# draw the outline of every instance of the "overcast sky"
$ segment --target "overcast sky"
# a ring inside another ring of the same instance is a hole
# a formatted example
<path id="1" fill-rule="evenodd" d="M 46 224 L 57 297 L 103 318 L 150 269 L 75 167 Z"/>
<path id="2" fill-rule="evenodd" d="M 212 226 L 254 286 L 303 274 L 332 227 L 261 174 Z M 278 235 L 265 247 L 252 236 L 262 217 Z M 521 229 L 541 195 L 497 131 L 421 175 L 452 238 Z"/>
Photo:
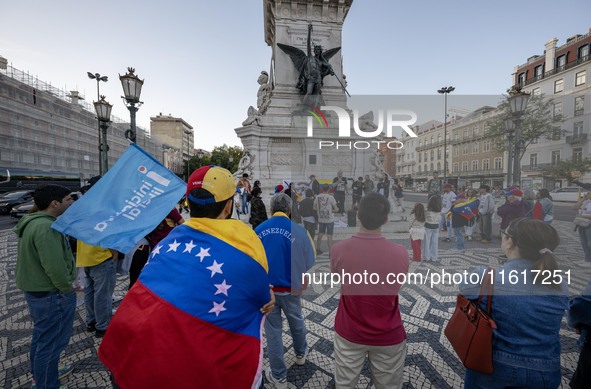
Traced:
<path id="1" fill-rule="evenodd" d="M 195 146 L 209 150 L 220 144 L 241 145 L 234 131 L 246 117 L 247 107 L 256 104 L 257 78 L 261 70 L 269 69 L 271 50 L 263 40 L 263 0 L 241 0 L 207 1 L 203 0 L 135 1 L 104 0 L 99 2 L 64 0 L 55 1 L 29 0 L 25 1 L 2 1 L 0 16 L 0 54 L 15 68 L 26 71 L 61 89 L 80 91 L 90 103 L 96 96 L 96 82 L 87 78 L 86 71 L 109 76 L 109 82 L 101 84 L 101 91 L 113 105 L 113 114 L 124 119 L 130 116 L 120 97 L 122 92 L 118 77 L 131 65 L 145 82 L 141 98 L 145 102 L 138 112 L 138 124 L 149 129 L 149 117 L 161 113 L 183 118 L 196 129 Z M 591 0 L 487 1 L 461 0 L 448 1 L 355 0 L 343 27 L 343 67 L 351 94 L 403 95 L 408 94 L 437 95 L 436 89 L 452 84 L 457 90 L 449 97 L 448 106 L 462 108 L 464 99 L 454 100 L 454 95 L 500 95 L 511 85 L 514 66 L 522 64 L 532 55 L 543 54 L 545 42 L 556 37 L 560 46 L 571 35 L 586 34 L 591 26 Z"/>

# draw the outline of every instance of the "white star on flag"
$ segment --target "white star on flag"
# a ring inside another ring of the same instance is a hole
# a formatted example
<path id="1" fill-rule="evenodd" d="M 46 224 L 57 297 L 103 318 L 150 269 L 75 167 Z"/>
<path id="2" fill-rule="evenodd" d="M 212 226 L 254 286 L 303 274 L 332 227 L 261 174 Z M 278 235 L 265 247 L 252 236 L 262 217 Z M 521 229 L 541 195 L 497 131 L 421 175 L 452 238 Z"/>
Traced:
<path id="1" fill-rule="evenodd" d="M 214 301 L 213 304 L 213 308 L 207 313 L 215 313 L 217 318 L 217 315 L 218 317 L 220 313 L 227 310 L 224 306 L 225 302 L 224 300 L 221 304 L 219 304 Z"/>
<path id="2" fill-rule="evenodd" d="M 200 252 L 195 256 L 200 258 L 200 262 L 202 262 L 205 256 L 206 257 L 212 256 L 209 253 L 210 248 L 205 249 L 201 247 L 200 248 Z"/>
<path id="3" fill-rule="evenodd" d="M 152 252 L 152 257 L 153 259 L 156 254 L 160 254 L 160 249 L 164 246 L 162 245 L 157 245 Z"/>
<path id="4" fill-rule="evenodd" d="M 223 263 L 218 264 L 217 261 L 214 260 L 213 264 L 211 266 L 207 267 L 206 268 L 212 271 L 211 278 L 217 273 L 222 274 L 224 273 L 221 271 L 221 267 L 223 266 Z"/>
<path id="5" fill-rule="evenodd" d="M 228 295 L 227 291 L 233 286 L 231 285 L 226 284 L 226 280 L 225 280 L 220 284 L 214 284 L 214 285 L 217 289 L 217 291 L 213 294 L 216 295 L 222 293 L 228 296 Z"/>
<path id="6" fill-rule="evenodd" d="M 184 249 L 183 253 L 187 252 L 190 253 L 191 253 L 192 249 L 197 246 L 193 244 L 193 240 L 192 239 L 189 243 L 185 243 L 186 248 Z"/>
<path id="7" fill-rule="evenodd" d="M 181 243 L 176 241 L 176 238 L 172 244 L 169 244 L 169 249 L 165 252 L 169 252 L 171 251 L 176 252 L 178 247 L 179 247 Z"/>

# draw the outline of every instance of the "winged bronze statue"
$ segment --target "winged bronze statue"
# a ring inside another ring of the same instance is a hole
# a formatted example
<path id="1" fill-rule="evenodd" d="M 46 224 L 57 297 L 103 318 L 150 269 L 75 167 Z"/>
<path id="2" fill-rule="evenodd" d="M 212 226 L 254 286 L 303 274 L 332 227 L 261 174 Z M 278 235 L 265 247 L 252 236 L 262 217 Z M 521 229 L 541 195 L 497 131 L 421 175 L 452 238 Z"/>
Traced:
<path id="1" fill-rule="evenodd" d="M 322 104 L 321 91 L 323 84 L 323 78 L 328 75 L 332 75 L 336 76 L 329 61 L 340 49 L 340 47 L 333 48 L 325 51 L 322 50 L 322 46 L 318 45 L 314 45 L 314 53 L 312 53 L 312 41 L 311 39 L 312 27 L 311 23 L 308 27 L 307 53 L 298 48 L 288 45 L 280 43 L 277 44 L 280 49 L 289 55 L 299 73 L 298 81 L 296 87 L 300 92 L 300 94 L 305 95 L 304 103 L 318 106 Z"/>

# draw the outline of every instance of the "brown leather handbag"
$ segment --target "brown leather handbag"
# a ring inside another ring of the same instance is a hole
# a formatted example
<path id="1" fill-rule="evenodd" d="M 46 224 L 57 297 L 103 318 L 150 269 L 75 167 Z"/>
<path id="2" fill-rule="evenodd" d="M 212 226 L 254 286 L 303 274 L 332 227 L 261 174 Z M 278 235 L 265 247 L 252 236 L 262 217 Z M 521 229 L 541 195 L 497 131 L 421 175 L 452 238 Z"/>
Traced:
<path id="1" fill-rule="evenodd" d="M 493 329 L 496 329 L 496 324 L 490 316 L 491 309 L 493 285 L 490 281 L 490 272 L 491 268 L 489 268 L 483 281 L 478 299 L 474 301 L 467 299 L 464 295 L 458 294 L 457 299 L 456 308 L 445 329 L 444 333 L 460 359 L 466 368 L 482 373 L 488 374 L 492 374 L 493 370 L 492 353 L 492 345 Z M 487 301 L 487 310 L 485 313 L 480 307 L 480 301 L 488 288 Z"/>

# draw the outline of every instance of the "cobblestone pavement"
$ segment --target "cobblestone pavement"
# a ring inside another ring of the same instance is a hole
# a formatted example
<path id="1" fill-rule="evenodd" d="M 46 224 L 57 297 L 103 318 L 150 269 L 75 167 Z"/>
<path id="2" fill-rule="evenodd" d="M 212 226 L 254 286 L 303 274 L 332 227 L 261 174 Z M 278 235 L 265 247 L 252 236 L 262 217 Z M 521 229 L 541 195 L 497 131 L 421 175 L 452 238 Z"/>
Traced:
<path id="1" fill-rule="evenodd" d="M 459 388 L 463 386 L 464 368 L 455 355 L 443 333 L 443 329 L 454 308 L 457 287 L 448 284 L 444 286 L 406 285 L 401 289 L 400 302 L 403 320 L 408 336 L 408 349 L 404 373 L 404 388 Z M 32 330 L 25 301 L 22 294 L 15 286 L 14 277 L 16 253 L 16 237 L 10 230 L 0 231 L 0 388 L 28 388 L 30 384 L 28 353 Z M 312 286 L 303 298 L 304 314 L 307 320 L 309 352 L 308 360 L 304 366 L 296 365 L 288 329 L 284 327 L 284 342 L 288 367 L 289 388 L 331 388 L 334 383 L 332 377 L 333 325 L 339 296 L 338 289 L 324 286 Z M 95 354 L 101 341 L 85 331 L 84 319 L 84 306 L 80 305 L 77 310 L 72 338 L 61 362 L 74 364 L 75 372 L 62 381 L 70 388 L 110 388 L 107 373 Z M 411 271 L 424 273 L 442 271 L 459 272 L 481 264 L 499 266 L 500 243 L 498 239 L 486 246 L 476 242 L 466 242 L 466 252 L 461 255 L 451 252 L 452 243 L 440 243 L 441 264 L 411 262 Z M 572 269 L 570 289 L 571 294 L 579 293 L 591 277 L 591 268 L 581 267 L 583 256 L 578 237 L 573 231 L 572 223 L 555 222 L 554 226 L 559 230 L 562 242 L 556 253 L 563 270 Z M 562 387 L 568 387 L 567 383 L 573 373 L 578 357 L 576 346 L 577 335 L 570 329 L 565 318 L 560 332 L 562 348 Z M 319 272 L 329 272 L 329 258 L 324 254 L 319 257 L 313 270 Z M 367 364 L 363 371 L 358 388 L 373 388 Z M 398 233 L 394 229 L 386 236 L 408 247 L 408 234 Z M 122 276 L 117 283 L 118 293 L 124 293 L 128 280 Z M 341 237 L 352 233 L 354 229 L 341 230 Z M 400 223 L 399 231 L 404 229 L 404 224 Z"/>

